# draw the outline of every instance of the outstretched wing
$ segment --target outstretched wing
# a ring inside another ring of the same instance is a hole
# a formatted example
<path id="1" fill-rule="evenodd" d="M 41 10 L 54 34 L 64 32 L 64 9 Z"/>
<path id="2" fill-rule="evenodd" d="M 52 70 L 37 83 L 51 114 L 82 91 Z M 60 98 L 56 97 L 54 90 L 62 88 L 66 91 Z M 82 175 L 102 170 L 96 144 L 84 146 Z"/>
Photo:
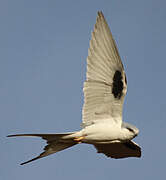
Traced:
<path id="1" fill-rule="evenodd" d="M 141 149 L 136 143 L 132 141 L 127 141 L 129 142 L 124 142 L 105 144 L 94 144 L 95 148 L 96 148 L 98 153 L 103 153 L 108 157 L 115 158 L 115 159 L 131 157 L 141 157 Z"/>
<path id="2" fill-rule="evenodd" d="M 119 121 L 122 116 L 122 111 L 124 99 L 127 89 L 127 82 L 125 74 L 121 60 L 114 40 L 108 25 L 102 13 L 103 12 L 98 12 L 97 20 L 93 31 L 88 54 L 87 61 L 87 67 L 86 80 L 84 83 L 84 89 L 83 87 L 84 95 L 84 102 L 82 114 L 83 122 L 83 126 L 87 126 L 93 123 L 95 123 L 99 120 L 106 119 L 113 119 Z"/>
<path id="3" fill-rule="evenodd" d="M 38 156 L 32 159 L 22 163 L 20 164 L 23 165 L 29 163 L 33 161 L 47 156 L 57 152 L 61 151 L 74 145 L 78 143 L 71 141 L 67 140 L 69 141 L 61 141 L 61 138 L 67 135 L 69 135 L 72 133 L 67 133 L 63 134 L 19 134 L 6 136 L 9 137 L 25 136 L 29 136 L 40 137 L 45 140 L 47 141 L 47 145 L 44 147 L 44 151 Z"/>

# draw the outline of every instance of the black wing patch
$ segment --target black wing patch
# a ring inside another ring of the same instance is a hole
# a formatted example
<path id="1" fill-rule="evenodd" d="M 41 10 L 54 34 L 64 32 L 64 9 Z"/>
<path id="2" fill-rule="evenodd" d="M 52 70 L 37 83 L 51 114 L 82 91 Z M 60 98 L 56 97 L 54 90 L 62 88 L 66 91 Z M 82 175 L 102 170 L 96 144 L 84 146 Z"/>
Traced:
<path id="1" fill-rule="evenodd" d="M 112 92 L 115 98 L 116 98 L 120 99 L 122 95 L 123 87 L 123 82 L 122 73 L 121 72 L 117 70 L 114 75 L 113 80 L 113 85 Z"/>

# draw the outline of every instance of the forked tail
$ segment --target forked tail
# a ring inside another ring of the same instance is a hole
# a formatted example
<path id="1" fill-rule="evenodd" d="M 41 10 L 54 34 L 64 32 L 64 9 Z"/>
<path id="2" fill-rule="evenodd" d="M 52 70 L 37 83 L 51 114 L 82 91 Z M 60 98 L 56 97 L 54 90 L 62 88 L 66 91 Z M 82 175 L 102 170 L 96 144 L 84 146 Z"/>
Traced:
<path id="1" fill-rule="evenodd" d="M 76 144 L 78 143 L 72 139 L 74 138 L 66 138 L 69 136 L 75 133 L 73 132 L 70 133 L 58 134 L 19 134 L 6 136 L 8 137 L 25 136 L 31 136 L 40 137 L 45 140 L 47 141 L 47 145 L 44 148 L 44 152 L 43 152 L 38 156 L 32 159 L 22 163 L 20 164 L 23 165 L 33 161 L 44 157 L 65 149 L 75 145 Z"/>

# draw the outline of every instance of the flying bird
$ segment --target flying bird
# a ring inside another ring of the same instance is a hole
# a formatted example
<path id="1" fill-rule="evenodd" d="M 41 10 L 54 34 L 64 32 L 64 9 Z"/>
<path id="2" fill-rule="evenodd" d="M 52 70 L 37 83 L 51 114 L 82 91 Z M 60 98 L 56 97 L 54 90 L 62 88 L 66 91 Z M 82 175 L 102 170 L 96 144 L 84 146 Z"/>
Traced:
<path id="1" fill-rule="evenodd" d="M 82 113 L 82 129 L 78 131 L 66 133 L 54 134 L 22 134 L 10 135 L 7 137 L 24 136 L 33 136 L 40 137 L 45 140 L 46 140 L 47 144 L 44 148 L 44 152 L 43 152 L 38 156 L 32 159 L 21 164 L 22 165 L 65 149 L 80 143 L 92 144 L 96 148 L 98 153 L 102 153 L 109 157 L 119 159 L 119 158 L 136 157 L 141 157 L 141 148 L 132 139 L 138 135 L 139 131 L 135 126 L 130 124 L 123 121 L 122 115 L 124 99 L 127 91 L 127 81 L 123 65 L 120 57 L 114 40 L 108 25 L 106 21 L 102 12 L 98 12 L 96 23 L 93 30 L 88 53 L 87 61 L 87 65 L 86 80 L 84 83 L 83 91 L 84 93 L 84 101 Z"/>

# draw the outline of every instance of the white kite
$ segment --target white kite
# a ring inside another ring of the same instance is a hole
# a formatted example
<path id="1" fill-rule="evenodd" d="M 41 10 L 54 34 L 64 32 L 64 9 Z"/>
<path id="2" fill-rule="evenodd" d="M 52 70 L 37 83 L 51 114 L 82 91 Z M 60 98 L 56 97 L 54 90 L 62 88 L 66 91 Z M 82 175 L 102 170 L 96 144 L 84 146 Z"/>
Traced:
<path id="1" fill-rule="evenodd" d="M 32 159 L 21 164 L 22 165 L 57 152 L 78 144 L 83 143 L 90 144 L 94 145 L 98 153 L 103 153 L 107 156 L 113 158 L 141 157 L 141 149 L 132 139 L 138 135 L 139 131 L 135 126 L 129 124 L 122 121 L 122 115 L 124 99 L 127 91 L 127 82 L 126 77 L 121 59 L 118 52 L 116 45 L 108 25 L 102 13 L 103 12 L 98 12 L 97 20 L 93 30 L 87 60 L 87 68 L 86 79 L 83 90 L 84 92 L 84 103 L 82 113 L 82 130 L 74 132 L 55 134 L 24 134 L 10 135 L 7 137 L 24 136 L 36 136 L 41 138 L 47 141 L 47 146 L 45 146 L 44 151 L 38 156 Z"/>

